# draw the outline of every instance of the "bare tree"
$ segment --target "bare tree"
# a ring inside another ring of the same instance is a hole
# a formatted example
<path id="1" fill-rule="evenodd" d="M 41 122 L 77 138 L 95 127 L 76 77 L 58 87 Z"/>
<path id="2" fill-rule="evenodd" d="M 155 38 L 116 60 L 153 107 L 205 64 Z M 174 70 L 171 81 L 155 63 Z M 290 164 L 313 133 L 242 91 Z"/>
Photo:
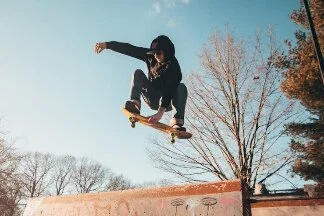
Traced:
<path id="1" fill-rule="evenodd" d="M 105 188 L 105 191 L 112 191 L 123 190 L 130 189 L 134 188 L 129 180 L 124 177 L 124 175 L 116 175 L 112 173 L 111 173 L 108 178 L 108 182 Z"/>
<path id="2" fill-rule="evenodd" d="M 153 140 L 155 145 L 149 151 L 149 155 L 158 168 L 173 174 L 187 182 L 199 181 L 222 180 L 237 178 L 244 180 L 247 184 L 253 187 L 257 181 L 262 182 L 269 177 L 277 173 L 292 160 L 287 143 L 283 138 L 283 125 L 291 119 L 295 120 L 298 116 L 298 111 L 294 109 L 294 102 L 288 101 L 279 90 L 279 84 L 281 77 L 281 71 L 273 67 L 272 59 L 278 52 L 274 37 L 269 30 L 267 46 L 263 43 L 264 39 L 258 32 L 254 41 L 238 40 L 229 31 L 224 35 L 216 33 L 211 37 L 201 56 L 201 61 L 204 71 L 193 73 L 188 78 L 189 95 L 187 105 L 186 124 L 189 131 L 193 133 L 193 137 L 189 140 L 173 145 L 167 145 L 158 138 Z"/>
<path id="3" fill-rule="evenodd" d="M 22 197 L 21 185 L 19 183 L 17 173 L 17 168 L 21 159 L 21 157 L 12 146 L 7 143 L 4 139 L 0 137 L 0 209 L 1 215 L 6 215 L 10 216 L 15 215 L 19 215 L 19 210 L 18 206 L 20 201 L 21 201 Z"/>
<path id="4" fill-rule="evenodd" d="M 25 193 L 26 197 L 37 197 L 48 194 L 49 185 L 53 182 L 50 181 L 50 172 L 53 167 L 53 157 L 49 154 L 45 154 L 38 152 L 34 152 L 32 153 L 27 153 L 21 162 L 20 170 L 21 182 L 23 186 Z"/>
<path id="5" fill-rule="evenodd" d="M 151 188 L 155 187 L 154 188 L 167 186 L 174 185 L 174 182 L 168 179 L 159 179 L 161 180 L 153 181 L 147 181 L 140 184 L 135 185 L 134 187 L 137 188 Z"/>
<path id="6" fill-rule="evenodd" d="M 100 164 L 91 160 L 87 158 L 83 157 L 77 162 L 76 167 L 72 175 L 72 180 L 75 188 L 77 192 L 81 194 L 86 193 L 88 193 L 94 191 L 99 191 L 103 190 L 105 180 L 109 171 Z"/>
<path id="7" fill-rule="evenodd" d="M 72 181 L 71 179 L 74 168 L 75 170 L 76 165 L 76 161 L 75 157 L 71 156 L 57 156 L 59 157 L 55 157 L 54 162 L 53 173 L 52 171 L 51 177 L 54 184 L 55 190 L 55 194 L 57 195 L 61 195 L 65 193 L 69 185 L 72 185 Z"/>

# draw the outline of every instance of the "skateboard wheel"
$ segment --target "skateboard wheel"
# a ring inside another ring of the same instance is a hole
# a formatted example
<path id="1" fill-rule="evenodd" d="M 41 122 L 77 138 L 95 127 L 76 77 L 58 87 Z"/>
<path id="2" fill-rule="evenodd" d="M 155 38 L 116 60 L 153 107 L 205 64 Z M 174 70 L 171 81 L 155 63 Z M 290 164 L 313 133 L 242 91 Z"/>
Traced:
<path id="1" fill-rule="evenodd" d="M 135 128 L 135 122 L 132 122 L 131 125 L 132 128 Z"/>
<path id="2" fill-rule="evenodd" d="M 170 136 L 171 136 L 171 140 L 170 140 L 172 144 L 175 143 L 175 139 L 176 135 L 175 133 L 171 133 Z"/>

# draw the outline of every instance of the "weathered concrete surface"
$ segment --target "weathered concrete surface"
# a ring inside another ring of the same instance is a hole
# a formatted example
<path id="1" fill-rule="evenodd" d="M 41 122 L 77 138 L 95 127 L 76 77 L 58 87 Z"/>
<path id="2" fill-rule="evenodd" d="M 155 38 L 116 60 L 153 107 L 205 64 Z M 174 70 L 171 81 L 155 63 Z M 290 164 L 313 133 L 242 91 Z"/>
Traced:
<path id="1" fill-rule="evenodd" d="M 23 216 L 38 216 L 42 215 L 51 216 L 124 216 L 141 216 L 145 215 L 156 216 L 175 216 L 188 215 L 192 216 L 207 215 L 224 215 L 234 216 L 247 215 L 242 200 L 244 196 L 242 192 L 244 189 L 240 181 L 231 181 L 192 185 L 166 187 L 153 189 L 140 189 L 93 194 L 88 194 L 69 196 L 46 197 L 31 199 L 28 203 Z"/>
<path id="2" fill-rule="evenodd" d="M 301 216 L 324 216 L 324 198 L 321 199 L 306 199 L 290 200 L 279 200 L 259 201 L 251 204 L 252 216 L 280 216 L 284 215 Z"/>

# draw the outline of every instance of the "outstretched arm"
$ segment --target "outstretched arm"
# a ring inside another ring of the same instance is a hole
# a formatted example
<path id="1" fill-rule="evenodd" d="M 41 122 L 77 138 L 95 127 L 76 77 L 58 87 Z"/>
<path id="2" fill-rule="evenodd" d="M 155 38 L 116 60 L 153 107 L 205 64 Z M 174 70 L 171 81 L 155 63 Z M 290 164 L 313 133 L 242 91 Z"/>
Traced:
<path id="1" fill-rule="evenodd" d="M 146 57 L 146 53 L 150 50 L 149 49 L 132 45 L 128 43 L 124 43 L 115 41 L 112 41 L 108 42 L 100 42 L 96 43 L 95 47 L 95 51 L 98 55 L 100 53 L 105 49 L 109 49 L 122 54 L 126 55 L 145 61 Z"/>

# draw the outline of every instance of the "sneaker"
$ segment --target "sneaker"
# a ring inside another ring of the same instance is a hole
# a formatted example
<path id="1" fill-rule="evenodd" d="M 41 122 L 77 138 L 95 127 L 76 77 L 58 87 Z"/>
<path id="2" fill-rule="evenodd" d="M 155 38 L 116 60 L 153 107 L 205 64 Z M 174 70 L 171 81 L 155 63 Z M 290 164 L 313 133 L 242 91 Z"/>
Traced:
<path id="1" fill-rule="evenodd" d="M 132 113 L 136 114 L 140 114 L 140 108 L 135 102 L 131 101 L 126 101 L 125 105 L 125 109 Z"/>
<path id="2" fill-rule="evenodd" d="M 169 123 L 170 127 L 171 127 L 177 130 L 182 131 L 186 131 L 186 129 L 187 128 L 183 127 L 184 121 L 183 119 L 173 118 L 172 118 Z"/>
<path id="3" fill-rule="evenodd" d="M 186 128 L 182 126 L 176 125 L 174 125 L 171 127 L 179 131 L 186 131 Z"/>

